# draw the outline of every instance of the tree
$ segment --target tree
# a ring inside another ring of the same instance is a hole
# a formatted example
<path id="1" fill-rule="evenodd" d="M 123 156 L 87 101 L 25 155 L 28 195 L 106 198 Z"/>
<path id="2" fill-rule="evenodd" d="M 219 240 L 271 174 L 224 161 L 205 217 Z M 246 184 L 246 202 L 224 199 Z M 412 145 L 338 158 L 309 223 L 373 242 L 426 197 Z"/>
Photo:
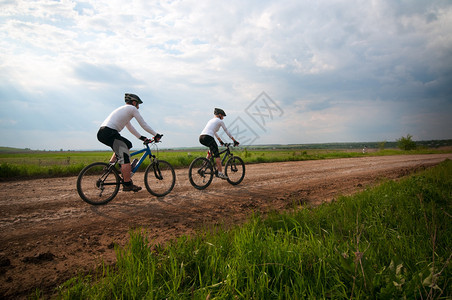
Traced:
<path id="1" fill-rule="evenodd" d="M 409 133 L 406 137 L 401 137 L 401 138 L 397 140 L 397 144 L 400 149 L 403 150 L 413 150 L 417 148 L 416 142 L 412 141 L 412 137 Z"/>

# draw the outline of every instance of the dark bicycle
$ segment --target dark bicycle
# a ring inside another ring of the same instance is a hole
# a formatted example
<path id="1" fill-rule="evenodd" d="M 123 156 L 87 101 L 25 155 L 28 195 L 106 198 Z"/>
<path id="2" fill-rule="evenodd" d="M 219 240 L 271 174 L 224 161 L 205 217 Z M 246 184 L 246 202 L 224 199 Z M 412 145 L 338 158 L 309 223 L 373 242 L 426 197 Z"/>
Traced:
<path id="1" fill-rule="evenodd" d="M 111 201 L 117 194 L 123 182 L 120 172 L 116 167 L 117 161 L 113 163 L 96 162 L 89 165 L 80 172 L 77 179 L 77 191 L 81 198 L 86 202 L 93 205 L 102 205 Z M 147 191 L 155 196 L 160 197 L 167 195 L 174 187 L 176 179 L 174 168 L 166 161 L 158 159 L 151 151 L 149 144 L 155 143 L 155 140 L 148 140 L 144 142 L 144 149 L 131 153 L 131 157 L 144 153 L 140 159 L 135 159 L 132 163 L 132 177 L 146 158 L 149 157 L 151 162 L 144 172 L 144 181 Z"/>
<path id="2" fill-rule="evenodd" d="M 218 177 L 218 172 L 214 158 L 209 151 L 208 154 L 208 158 L 203 157 L 199 157 L 192 161 L 189 167 L 189 181 L 194 187 L 200 190 L 207 188 L 211 184 L 214 175 Z M 243 161 L 240 157 L 233 155 L 230 148 L 232 144 L 227 143 L 223 145 L 227 148 L 219 153 L 221 154 L 225 153 L 221 162 L 223 166 L 226 161 L 225 168 L 225 174 L 229 183 L 233 185 L 237 185 L 241 183 L 245 175 L 245 165 Z"/>

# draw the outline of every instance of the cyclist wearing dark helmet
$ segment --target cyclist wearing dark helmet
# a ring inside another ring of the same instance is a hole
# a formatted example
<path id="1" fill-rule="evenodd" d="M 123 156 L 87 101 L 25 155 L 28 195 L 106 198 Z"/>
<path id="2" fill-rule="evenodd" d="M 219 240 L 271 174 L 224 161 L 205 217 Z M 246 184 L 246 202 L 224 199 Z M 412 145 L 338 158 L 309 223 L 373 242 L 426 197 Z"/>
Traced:
<path id="1" fill-rule="evenodd" d="M 222 172 L 222 168 L 218 146 L 214 138 L 215 137 L 217 138 L 221 145 L 224 145 L 217 133 L 221 126 L 225 132 L 234 142 L 234 146 L 237 146 L 239 143 L 234 138 L 228 130 L 224 124 L 223 119 L 227 114 L 223 110 L 219 108 L 215 108 L 214 113 L 215 117 L 209 120 L 207 124 L 201 133 L 199 140 L 202 145 L 209 147 L 210 151 L 215 158 L 218 172 L 218 177 L 223 179 L 227 179 L 227 176 Z"/>
<path id="2" fill-rule="evenodd" d="M 97 135 L 98 140 L 104 144 L 111 147 L 115 153 L 110 160 L 110 162 L 114 162 L 117 158 L 119 163 L 121 166 L 121 172 L 124 180 L 123 191 L 132 191 L 136 192 L 142 189 L 141 187 L 134 185 L 131 179 L 131 174 L 130 155 L 129 151 L 132 147 L 132 143 L 127 139 L 119 134 L 125 126 L 134 136 L 145 142 L 147 137 L 141 135 L 132 125 L 130 122 L 132 118 L 135 118 L 141 127 L 146 131 L 154 136 L 156 141 L 159 141 L 162 135 L 160 135 L 147 124 L 139 112 L 139 105 L 143 103 L 141 99 L 137 95 L 126 93 L 125 96 L 125 102 L 126 104 L 116 109 L 105 119 L 100 128 Z"/>

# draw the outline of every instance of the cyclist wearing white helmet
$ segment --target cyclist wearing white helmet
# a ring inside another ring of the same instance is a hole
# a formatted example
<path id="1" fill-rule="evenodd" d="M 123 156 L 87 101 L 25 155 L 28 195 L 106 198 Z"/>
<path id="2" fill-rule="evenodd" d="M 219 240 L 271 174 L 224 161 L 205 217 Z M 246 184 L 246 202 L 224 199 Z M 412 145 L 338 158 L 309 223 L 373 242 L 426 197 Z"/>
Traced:
<path id="1" fill-rule="evenodd" d="M 136 192 L 142 189 L 141 187 L 134 185 L 131 179 L 131 174 L 130 155 L 129 151 L 132 147 L 132 143 L 127 139 L 119 134 L 125 126 L 134 135 L 142 141 L 147 141 L 146 137 L 141 135 L 132 125 L 129 121 L 134 117 L 143 129 L 154 136 L 156 141 L 159 141 L 162 135 L 158 134 L 145 122 L 138 110 L 139 108 L 139 104 L 143 103 L 137 95 L 125 93 L 125 102 L 126 104 L 116 109 L 105 119 L 100 128 L 97 135 L 98 140 L 104 144 L 111 147 L 115 153 L 110 160 L 110 162 L 114 162 L 117 158 L 119 163 L 121 166 L 121 172 L 124 180 L 123 191 L 132 191 Z"/>
<path id="2" fill-rule="evenodd" d="M 218 172 L 218 176 L 222 179 L 227 179 L 227 176 L 222 172 L 222 168 L 220 156 L 217 143 L 214 138 L 215 137 L 217 138 L 221 145 L 224 145 L 217 133 L 221 126 L 225 132 L 234 142 L 234 146 L 237 146 L 239 143 L 234 138 L 228 130 L 222 120 L 223 120 L 226 114 L 223 110 L 219 108 L 215 108 L 214 113 L 215 117 L 209 120 L 207 124 L 201 133 L 199 140 L 202 145 L 209 147 L 212 154 L 215 158 L 216 163 Z"/>

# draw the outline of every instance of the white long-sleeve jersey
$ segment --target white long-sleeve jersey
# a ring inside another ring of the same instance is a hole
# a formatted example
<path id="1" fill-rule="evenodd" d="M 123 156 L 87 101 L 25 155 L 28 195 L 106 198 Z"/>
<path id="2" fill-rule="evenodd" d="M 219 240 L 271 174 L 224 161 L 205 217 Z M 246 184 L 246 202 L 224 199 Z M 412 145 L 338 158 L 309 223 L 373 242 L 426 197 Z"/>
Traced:
<path id="1" fill-rule="evenodd" d="M 126 105 L 120 107 L 113 111 L 105 120 L 102 124 L 101 127 L 105 126 L 118 131 L 119 133 L 125 127 L 135 136 L 140 139 L 141 134 L 134 128 L 130 122 L 132 118 L 135 118 L 141 127 L 146 131 L 154 136 L 158 133 L 154 130 L 146 123 L 136 107 L 135 106 L 126 104 Z"/>
<path id="2" fill-rule="evenodd" d="M 217 133 L 220 127 L 222 127 L 226 134 L 232 139 L 233 139 L 233 137 L 226 127 L 224 123 L 220 118 L 215 117 L 210 120 L 209 120 L 207 124 L 201 133 L 201 135 L 207 135 L 218 138 L 219 140 L 219 137 Z"/>

